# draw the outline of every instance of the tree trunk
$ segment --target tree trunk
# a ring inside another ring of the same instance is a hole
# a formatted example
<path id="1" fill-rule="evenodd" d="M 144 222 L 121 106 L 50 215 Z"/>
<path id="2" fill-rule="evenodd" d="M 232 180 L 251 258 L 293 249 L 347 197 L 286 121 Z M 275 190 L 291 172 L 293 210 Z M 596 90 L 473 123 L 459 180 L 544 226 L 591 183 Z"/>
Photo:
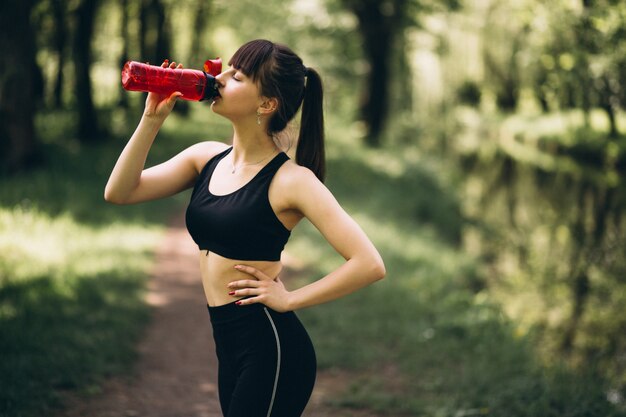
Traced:
<path id="1" fill-rule="evenodd" d="M 388 113 L 391 70 L 389 66 L 396 38 L 402 35 L 405 28 L 406 1 L 400 0 L 390 1 L 383 4 L 376 0 L 343 0 L 344 6 L 350 10 L 357 18 L 358 24 L 358 30 L 362 38 L 364 54 L 369 65 L 369 69 L 365 77 L 365 87 L 361 94 L 360 105 L 360 116 L 367 128 L 366 138 L 366 144 L 375 147 L 381 145 L 381 134 L 384 128 Z"/>
<path id="2" fill-rule="evenodd" d="M 160 0 L 143 0 L 141 4 L 140 17 L 140 45 L 142 60 L 147 61 L 155 65 L 160 65 L 165 58 L 172 60 L 170 48 L 169 31 L 166 25 L 166 19 L 164 7 Z"/>
<path id="3" fill-rule="evenodd" d="M 30 16 L 33 5 L 32 0 L 5 0 L 0 3 L 0 48 L 3 52 L 3 63 L 0 67 L 0 171 L 4 173 L 11 173 L 28 166 L 35 161 L 38 154 L 38 149 L 33 120 L 35 110 L 34 105 L 34 72 L 32 68 L 36 65 L 34 40 L 30 20 Z"/>
<path id="4" fill-rule="evenodd" d="M 618 131 L 616 115 L 614 107 L 611 104 L 603 109 L 606 111 L 609 121 L 610 126 L 609 135 L 610 138 L 615 139 L 619 137 L 619 131 Z"/>
<path id="5" fill-rule="evenodd" d="M 202 38 L 207 26 L 208 19 L 210 14 L 211 2 L 207 0 L 201 0 L 197 2 L 197 6 L 194 14 L 193 31 L 191 35 L 192 36 L 188 60 L 190 64 L 203 62 L 207 59 L 213 57 L 203 56 L 208 53 L 208 52 L 206 47 L 202 47 Z"/>
<path id="6" fill-rule="evenodd" d="M 54 34 L 54 46 L 57 56 L 57 70 L 55 78 L 53 93 L 53 106 L 58 109 L 62 107 L 63 103 L 62 92 L 63 94 L 64 76 L 63 67 L 65 63 L 65 50 L 67 39 L 67 24 L 65 16 L 67 12 L 67 9 L 65 0 L 53 0 L 51 1 L 55 25 Z"/>
<path id="7" fill-rule="evenodd" d="M 603 74 L 600 79 L 598 91 L 599 99 L 599 106 L 606 112 L 609 122 L 610 129 L 609 132 L 609 136 L 612 140 L 618 138 L 619 134 L 617 125 L 616 110 L 619 100 L 619 93 L 612 84 L 611 79 L 607 74 Z"/>
<path id="8" fill-rule="evenodd" d="M 588 214 L 586 208 L 586 198 L 588 194 L 593 198 L 594 202 L 590 206 L 592 211 L 596 204 L 597 194 L 589 187 L 583 184 L 580 188 L 577 203 L 578 211 L 572 230 L 573 243 L 575 246 L 572 252 L 571 262 L 573 279 L 571 283 L 572 303 L 572 311 L 569 319 L 566 325 L 564 334 L 561 343 L 561 351 L 565 354 L 570 354 L 573 349 L 575 339 L 581 319 L 584 314 L 585 308 L 591 289 L 591 285 L 588 273 L 590 263 L 590 250 L 595 247 L 596 240 L 589 242 L 588 234 L 586 230 L 585 222 Z M 602 228 L 604 224 L 595 226 Z"/>
<path id="9" fill-rule="evenodd" d="M 91 59 L 91 43 L 98 0 L 83 0 L 76 10 L 76 17 L 77 21 L 76 30 L 74 37 L 74 51 L 75 84 L 76 104 L 78 108 L 78 132 L 79 139 L 83 142 L 95 142 L 103 137 L 104 133 L 98 124 L 96 110 L 93 103 L 92 94 L 92 86 L 90 77 Z"/>
<path id="10" fill-rule="evenodd" d="M 577 333 L 580 322 L 584 313 L 586 301 L 587 302 L 590 290 L 590 282 L 586 266 L 584 270 L 580 271 L 574 280 L 572 287 L 573 303 L 572 312 L 564 334 L 561 347 L 564 354 L 570 354 L 573 348 L 575 337 Z"/>
<path id="11" fill-rule="evenodd" d="M 118 65 L 120 72 L 124 65 L 129 59 L 128 46 L 130 42 L 130 37 L 128 27 L 129 17 L 128 4 L 128 0 L 121 0 L 120 5 L 122 13 L 121 38 L 122 36 L 122 49 L 118 61 Z M 128 99 L 128 95 L 125 89 L 123 88 L 121 83 L 118 84 L 119 98 L 118 105 L 123 108 L 129 108 Z"/>
<path id="12" fill-rule="evenodd" d="M 366 139 L 368 144 L 375 147 L 380 145 L 380 136 L 383 130 L 388 108 L 388 89 L 390 49 L 390 40 L 391 34 L 384 27 L 383 22 L 376 26 L 365 23 L 361 23 L 361 32 L 365 42 L 364 48 L 369 62 L 369 71 L 366 76 L 365 88 L 362 92 L 360 104 L 361 116 L 368 128 Z"/>
<path id="13" fill-rule="evenodd" d="M 141 4 L 140 19 L 140 43 L 142 58 L 154 65 L 161 65 L 164 59 L 168 59 L 172 61 L 180 62 L 180 60 L 171 56 L 171 47 L 169 26 L 167 21 L 165 8 L 161 0 L 143 0 Z M 173 110 L 173 112 L 186 116 L 189 112 L 189 102 L 185 100 L 179 100 Z"/>

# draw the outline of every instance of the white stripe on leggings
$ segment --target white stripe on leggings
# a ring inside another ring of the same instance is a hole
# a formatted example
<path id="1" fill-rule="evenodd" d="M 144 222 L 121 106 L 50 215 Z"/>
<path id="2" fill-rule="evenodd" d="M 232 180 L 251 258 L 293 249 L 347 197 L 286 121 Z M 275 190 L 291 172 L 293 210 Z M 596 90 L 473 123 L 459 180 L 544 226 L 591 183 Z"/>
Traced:
<path id="1" fill-rule="evenodd" d="M 275 397 L 276 394 L 279 375 L 281 358 L 281 353 L 280 342 L 277 330 L 274 322 L 266 307 L 264 307 L 264 311 L 269 319 L 273 329 L 275 335 L 277 347 L 277 364 L 275 380 L 271 399 L 267 415 L 267 417 L 270 417 L 272 410 Z"/>

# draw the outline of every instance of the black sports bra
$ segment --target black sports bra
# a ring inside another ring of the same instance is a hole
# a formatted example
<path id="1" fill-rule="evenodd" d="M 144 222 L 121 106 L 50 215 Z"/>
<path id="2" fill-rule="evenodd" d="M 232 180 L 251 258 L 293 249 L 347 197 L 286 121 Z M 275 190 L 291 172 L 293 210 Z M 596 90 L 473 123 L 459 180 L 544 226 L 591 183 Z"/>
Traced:
<path id="1" fill-rule="evenodd" d="M 232 150 L 232 146 L 208 160 L 197 178 L 186 213 L 186 226 L 193 239 L 201 250 L 208 250 L 230 259 L 278 261 L 291 232 L 279 221 L 270 204 L 268 195 L 269 185 L 277 170 L 289 158 L 284 152 L 280 152 L 268 163 L 246 184 L 234 192 L 224 195 L 213 195 L 209 190 L 209 182 L 218 162 Z"/>

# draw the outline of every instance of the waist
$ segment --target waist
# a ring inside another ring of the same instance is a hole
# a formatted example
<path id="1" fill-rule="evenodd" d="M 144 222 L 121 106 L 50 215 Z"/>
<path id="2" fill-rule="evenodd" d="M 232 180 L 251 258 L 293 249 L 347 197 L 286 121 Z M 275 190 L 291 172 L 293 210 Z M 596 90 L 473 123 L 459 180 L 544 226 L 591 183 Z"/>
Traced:
<path id="1" fill-rule="evenodd" d="M 234 297 L 228 294 L 229 290 L 227 286 L 231 281 L 263 279 L 238 270 L 233 267 L 236 265 L 245 265 L 250 266 L 262 272 L 267 279 L 275 279 L 282 270 L 282 263 L 279 261 L 257 261 L 230 259 L 213 252 L 207 251 L 199 251 L 198 258 L 199 258 L 202 281 L 208 306 L 219 306 L 233 302 L 242 297 Z"/>
<path id="2" fill-rule="evenodd" d="M 236 305 L 234 301 L 229 303 L 216 306 L 211 306 L 207 304 L 207 307 L 212 324 L 224 324 L 230 322 L 236 321 L 252 314 L 258 314 L 262 312 L 265 306 L 260 303 L 256 303 L 248 305 Z"/>

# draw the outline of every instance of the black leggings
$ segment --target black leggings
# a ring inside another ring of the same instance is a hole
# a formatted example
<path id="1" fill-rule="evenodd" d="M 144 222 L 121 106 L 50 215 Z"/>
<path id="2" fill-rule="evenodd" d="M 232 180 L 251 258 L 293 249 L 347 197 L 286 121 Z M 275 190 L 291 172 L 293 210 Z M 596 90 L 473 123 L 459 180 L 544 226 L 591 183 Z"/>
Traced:
<path id="1" fill-rule="evenodd" d="M 224 417 L 300 417 L 310 397 L 316 377 L 316 361 L 315 352 L 309 336 L 294 312 L 279 313 L 261 304 L 238 306 L 233 303 L 212 307 L 207 305 L 212 325 L 218 360 L 218 386 L 220 403 Z"/>

